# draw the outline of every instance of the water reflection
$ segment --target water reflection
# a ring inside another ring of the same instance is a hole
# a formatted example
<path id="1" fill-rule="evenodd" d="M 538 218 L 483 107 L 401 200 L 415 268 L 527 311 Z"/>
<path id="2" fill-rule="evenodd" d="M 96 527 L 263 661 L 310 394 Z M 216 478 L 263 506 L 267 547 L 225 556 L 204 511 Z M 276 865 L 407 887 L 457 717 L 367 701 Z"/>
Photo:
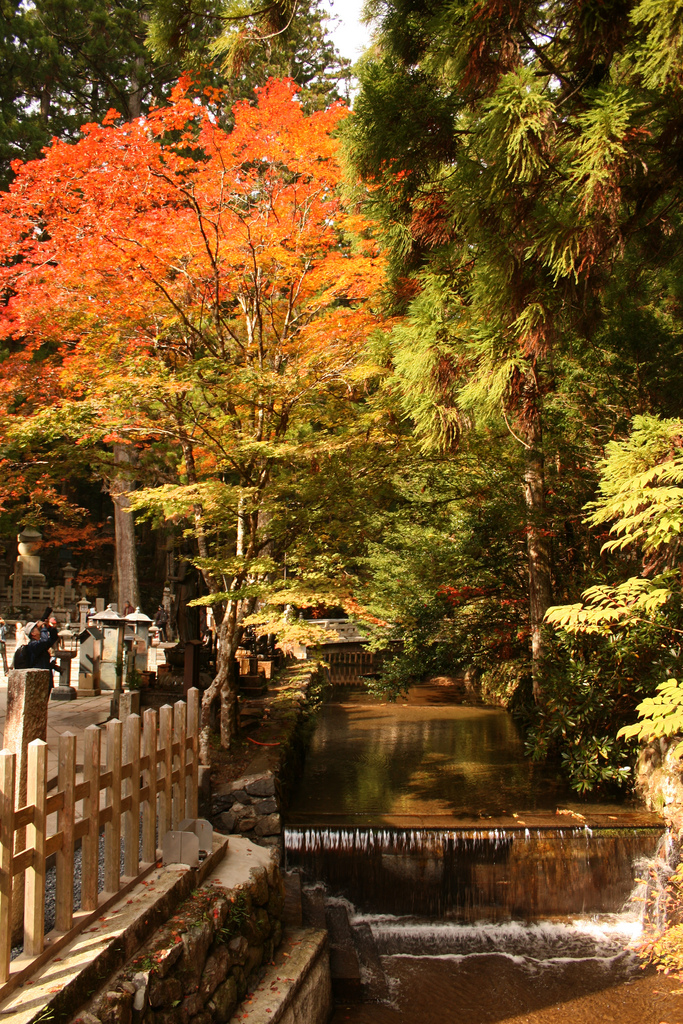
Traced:
<path id="1" fill-rule="evenodd" d="M 372 700 L 362 688 L 339 688 L 322 711 L 307 758 L 303 777 L 288 814 L 290 823 L 410 824 L 412 819 L 422 824 L 508 818 L 521 824 L 538 812 L 556 813 L 558 806 L 586 811 L 564 781 L 551 769 L 525 759 L 520 734 L 511 716 L 502 709 L 448 704 L 418 703 L 419 698 L 434 699 L 430 691 L 415 687 L 406 702 L 393 704 Z M 622 820 L 625 808 L 593 804 L 592 809 Z"/>

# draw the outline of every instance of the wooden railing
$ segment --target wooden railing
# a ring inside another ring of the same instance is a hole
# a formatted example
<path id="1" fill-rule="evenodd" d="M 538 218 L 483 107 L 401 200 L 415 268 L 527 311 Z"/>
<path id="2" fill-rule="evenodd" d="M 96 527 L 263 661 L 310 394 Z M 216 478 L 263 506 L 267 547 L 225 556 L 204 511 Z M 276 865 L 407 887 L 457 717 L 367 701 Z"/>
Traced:
<path id="1" fill-rule="evenodd" d="M 198 817 L 198 786 L 199 690 L 189 690 L 186 703 L 180 702 L 128 717 L 124 723 L 114 719 L 101 728 L 92 725 L 84 730 L 83 774 L 76 772 L 76 736 L 69 732 L 60 735 L 58 789 L 47 795 L 47 744 L 37 739 L 28 745 L 27 805 L 16 808 L 17 756 L 6 750 L 0 751 L 0 999 L 19 979 L 50 958 L 107 905 L 155 866 L 163 836 L 187 817 Z M 23 955 L 11 964 L 13 901 L 18 899 L 20 876 L 24 874 Z M 48 938 L 44 937 L 46 863 L 55 854 L 55 928 Z M 80 912 L 74 910 L 74 858 L 77 841 L 81 841 Z M 100 833 L 104 829 L 104 890 L 98 891 Z M 48 833 L 47 820 L 56 813 L 56 831 Z M 120 869 L 123 846 L 123 876 Z"/>

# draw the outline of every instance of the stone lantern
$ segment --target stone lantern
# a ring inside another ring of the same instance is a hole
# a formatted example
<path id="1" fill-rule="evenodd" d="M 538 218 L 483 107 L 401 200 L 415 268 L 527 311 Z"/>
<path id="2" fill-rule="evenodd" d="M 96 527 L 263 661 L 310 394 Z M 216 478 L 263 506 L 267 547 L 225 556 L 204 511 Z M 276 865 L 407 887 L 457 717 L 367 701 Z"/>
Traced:
<path id="1" fill-rule="evenodd" d="M 130 643 L 131 655 L 131 663 L 139 674 L 148 669 L 148 653 L 150 645 L 150 626 L 153 620 L 141 611 L 139 607 L 133 612 L 124 618 L 128 628 L 125 636 L 126 644 Z"/>
<path id="2" fill-rule="evenodd" d="M 120 690 L 122 686 L 123 660 L 123 648 L 125 621 L 112 606 L 108 605 L 103 611 L 96 613 L 93 619 L 93 623 L 102 633 L 100 664 L 100 685 L 102 689 L 111 690 Z"/>
<path id="3" fill-rule="evenodd" d="M 81 696 L 96 696 L 101 693 L 100 680 L 101 652 L 103 637 L 103 632 L 97 626 L 91 625 L 83 628 L 79 634 L 79 678 L 78 691 Z"/>
<path id="4" fill-rule="evenodd" d="M 88 600 L 83 596 L 77 603 L 79 622 L 79 628 L 81 631 L 85 629 L 87 624 L 88 611 L 90 606 Z"/>

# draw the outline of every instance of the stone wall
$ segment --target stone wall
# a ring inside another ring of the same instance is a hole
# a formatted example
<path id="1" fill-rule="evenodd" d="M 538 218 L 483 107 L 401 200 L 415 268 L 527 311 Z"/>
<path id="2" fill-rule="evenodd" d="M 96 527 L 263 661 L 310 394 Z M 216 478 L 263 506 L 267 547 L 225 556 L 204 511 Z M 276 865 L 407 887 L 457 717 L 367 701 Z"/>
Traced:
<path id="1" fill-rule="evenodd" d="M 216 793 L 213 800 L 213 827 L 224 835 L 239 834 L 248 836 L 258 840 L 267 840 L 262 845 L 276 845 L 276 841 L 282 831 L 279 795 L 276 790 L 276 777 L 273 770 L 258 774 L 245 776 L 230 783 L 224 784 Z"/>
<path id="2" fill-rule="evenodd" d="M 674 753 L 678 745 L 683 741 L 683 736 L 655 739 L 641 750 L 636 768 L 635 789 L 649 810 L 662 814 L 679 838 L 683 838 L 683 760 Z"/>
<path id="3" fill-rule="evenodd" d="M 282 810 L 286 805 L 288 792 L 302 765 L 316 702 L 315 692 L 330 679 L 324 667 L 313 666 L 290 673 L 285 685 L 271 695 L 270 716 L 277 729 L 277 742 L 263 743 L 246 776 L 215 788 L 209 817 L 218 833 L 230 836 L 228 852 L 222 866 L 179 909 L 142 952 L 127 964 L 71 1022 L 76 1024 L 226 1024 L 248 990 L 252 991 L 281 941 L 285 889 L 279 865 L 282 843 Z M 301 988 L 292 997 L 283 1019 L 309 1024 L 327 1019 L 329 998 L 319 994 L 330 987 L 326 944 L 323 956 L 301 971 Z M 308 1014 L 313 1002 L 318 1016 Z"/>
<path id="4" fill-rule="evenodd" d="M 279 740 L 271 746 L 264 744 L 253 765 L 254 770 L 239 779 L 215 787 L 212 798 L 211 821 L 216 830 L 225 835 L 243 835 L 264 846 L 281 848 L 282 814 L 287 805 L 290 789 L 300 776 L 306 750 L 313 728 L 315 711 L 318 705 L 320 691 L 329 685 L 329 671 L 321 664 L 291 672 L 287 684 L 280 693 L 273 695 L 269 713 L 274 725 L 279 721 L 281 727 L 277 733 Z"/>
<path id="5" fill-rule="evenodd" d="M 73 1020 L 74 1024 L 227 1024 L 263 964 L 270 962 L 281 940 L 284 887 L 274 853 L 257 848 L 246 840 L 234 839 L 223 864 L 217 869 L 216 877 L 193 893 L 139 954 L 134 957 Z M 248 880 L 232 884 L 239 876 Z"/>

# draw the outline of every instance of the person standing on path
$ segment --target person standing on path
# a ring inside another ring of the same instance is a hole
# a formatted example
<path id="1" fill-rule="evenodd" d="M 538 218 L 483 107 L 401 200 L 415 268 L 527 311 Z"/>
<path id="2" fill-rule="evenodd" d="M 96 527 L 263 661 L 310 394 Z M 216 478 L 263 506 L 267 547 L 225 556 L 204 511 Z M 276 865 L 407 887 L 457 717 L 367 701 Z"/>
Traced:
<path id="1" fill-rule="evenodd" d="M 168 615 L 163 605 L 159 605 L 153 621 L 159 632 L 159 637 L 162 642 L 166 642 L 166 628 L 168 621 Z"/>
<path id="2" fill-rule="evenodd" d="M 7 675 L 9 670 L 7 656 L 6 643 L 7 633 L 8 629 L 4 619 L 0 615 L 0 655 L 2 659 L 2 662 L 5 675 Z"/>
<path id="3" fill-rule="evenodd" d="M 43 620 L 27 623 L 24 632 L 28 639 L 26 656 L 28 663 L 28 668 L 49 670 L 52 677 L 52 666 L 50 649 L 59 642 L 59 634 L 55 617 L 51 613 Z"/>

